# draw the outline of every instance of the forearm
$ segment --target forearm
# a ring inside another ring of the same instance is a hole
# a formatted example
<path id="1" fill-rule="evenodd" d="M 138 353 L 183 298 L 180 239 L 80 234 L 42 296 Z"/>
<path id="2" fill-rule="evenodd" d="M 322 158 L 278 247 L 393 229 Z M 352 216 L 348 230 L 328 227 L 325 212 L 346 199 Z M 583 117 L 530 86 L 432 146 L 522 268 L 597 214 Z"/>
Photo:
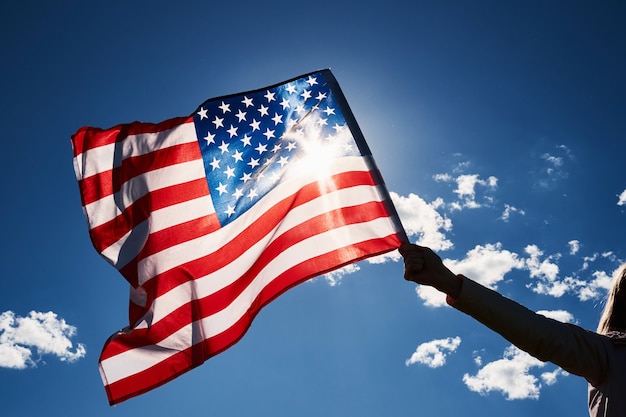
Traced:
<path id="1" fill-rule="evenodd" d="M 576 326 L 559 322 L 540 315 L 511 300 L 468 279 L 465 279 L 461 291 L 452 304 L 457 309 L 471 316 L 499 334 L 519 348 L 541 360 L 553 362 L 569 372 L 587 378 L 590 382 L 602 380 L 607 368 L 606 352 L 601 336 Z"/>
<path id="2" fill-rule="evenodd" d="M 462 288 L 463 279 L 450 271 L 446 269 L 446 271 L 441 273 L 439 278 L 436 282 L 431 285 L 439 291 L 445 293 L 449 297 L 453 299 L 458 298 L 461 292 Z"/>

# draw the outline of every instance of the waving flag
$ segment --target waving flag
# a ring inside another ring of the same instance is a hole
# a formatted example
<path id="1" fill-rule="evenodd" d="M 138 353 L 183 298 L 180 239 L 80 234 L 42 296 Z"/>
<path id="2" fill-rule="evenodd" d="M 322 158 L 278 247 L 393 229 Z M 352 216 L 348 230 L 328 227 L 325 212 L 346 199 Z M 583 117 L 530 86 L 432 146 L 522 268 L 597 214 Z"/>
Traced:
<path id="1" fill-rule="evenodd" d="M 163 384 L 198 365 L 237 342 L 242 337 L 261 308 L 289 288 L 311 278 L 362 259 L 396 249 L 406 238 L 367 146 L 332 72 L 323 69 L 268 88 L 207 100 L 191 115 L 154 124 L 136 122 L 105 129 L 83 127 L 72 137 L 75 170 L 92 243 L 98 252 L 121 272 L 131 286 L 129 326 L 110 336 L 100 356 L 100 371 L 110 404 L 118 403 Z"/>

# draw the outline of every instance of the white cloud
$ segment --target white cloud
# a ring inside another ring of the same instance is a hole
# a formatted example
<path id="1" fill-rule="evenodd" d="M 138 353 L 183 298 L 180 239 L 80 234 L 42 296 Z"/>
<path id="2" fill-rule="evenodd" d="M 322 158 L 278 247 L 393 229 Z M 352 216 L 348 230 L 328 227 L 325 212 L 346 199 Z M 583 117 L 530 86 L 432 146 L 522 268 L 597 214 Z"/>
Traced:
<path id="1" fill-rule="evenodd" d="M 6 343 L 0 343 L 0 367 L 18 369 L 23 369 L 31 366 L 35 366 L 35 362 L 31 358 L 32 352 L 27 348 L 17 345 Z"/>
<path id="2" fill-rule="evenodd" d="M 618 197 L 618 201 L 617 205 L 621 206 L 626 205 L 626 188 Z"/>
<path id="3" fill-rule="evenodd" d="M 399 261 L 401 258 L 401 256 L 397 250 L 395 250 L 390 252 L 380 255 L 369 258 L 366 259 L 367 262 L 373 264 L 382 264 L 390 261 L 395 262 Z"/>
<path id="4" fill-rule="evenodd" d="M 530 276 L 534 278 L 537 277 L 551 281 L 557 278 L 559 272 L 559 268 L 557 264 L 552 262 L 553 259 L 558 259 L 561 255 L 548 256 L 546 260 L 540 261 L 540 257 L 544 254 L 536 245 L 527 245 L 525 251 L 530 257 L 525 261 L 530 272 Z"/>
<path id="5" fill-rule="evenodd" d="M 560 254 L 549 256 L 545 259 L 541 260 L 543 253 L 536 245 L 529 245 L 524 249 L 529 256 L 526 260 L 526 265 L 530 272 L 530 277 L 538 279 L 527 286 L 533 291 L 539 294 L 548 295 L 555 297 L 560 297 L 567 293 L 575 294 L 581 301 L 585 301 L 604 297 L 610 288 L 612 279 L 605 271 L 596 271 L 591 274 L 591 279 L 581 279 L 575 276 L 567 276 L 559 280 L 559 266 L 553 261 L 560 259 Z M 583 264 L 580 271 L 585 271 L 589 269 L 589 262 L 594 262 L 598 257 L 597 253 L 590 257 L 583 257 Z M 571 251 L 578 251 L 579 244 L 578 241 L 569 241 Z M 601 255 L 604 257 L 612 258 L 612 253 L 605 255 Z"/>
<path id="6" fill-rule="evenodd" d="M 498 283 L 504 279 L 504 275 L 514 269 L 522 269 L 524 266 L 524 261 L 520 259 L 518 255 L 509 251 L 502 249 L 502 245 L 499 242 L 495 244 L 488 244 L 484 246 L 479 245 L 467 252 L 466 257 L 460 260 L 443 259 L 444 264 L 455 273 L 466 275 L 473 280 L 491 288 L 495 289 Z M 423 300 L 425 305 L 435 307 L 446 306 L 445 295 L 430 287 L 424 286 L 418 286 L 416 290 L 419 298 Z"/>
<path id="7" fill-rule="evenodd" d="M 423 302 L 425 306 L 432 307 L 442 307 L 447 306 L 446 299 L 446 295 L 440 292 L 434 288 L 429 286 L 419 285 L 416 288 L 416 292 L 418 296 Z"/>
<path id="8" fill-rule="evenodd" d="M 577 240 L 572 240 L 568 242 L 568 245 L 570 249 L 570 254 L 572 255 L 577 254 L 580 248 L 580 242 Z"/>
<path id="9" fill-rule="evenodd" d="M 330 272 L 323 275 L 324 279 L 332 286 L 339 285 L 343 277 L 350 274 L 354 273 L 360 270 L 360 267 L 355 263 L 349 264 L 339 269 Z"/>
<path id="10" fill-rule="evenodd" d="M 557 168 L 562 166 L 563 164 L 563 158 L 559 157 L 556 157 L 546 153 L 546 154 L 542 155 L 542 159 L 544 159 L 547 163 L 548 167 L 546 168 L 546 172 L 549 174 L 553 174 Z"/>
<path id="11" fill-rule="evenodd" d="M 562 322 L 567 323 L 575 323 L 574 316 L 570 313 L 564 310 L 541 310 L 536 312 L 537 313 L 549 318 Z"/>
<path id="12" fill-rule="evenodd" d="M 574 158 L 574 157 L 570 149 L 565 145 L 557 145 L 557 149 L 561 149 L 568 158 L 573 160 Z"/>
<path id="13" fill-rule="evenodd" d="M 437 174 L 433 175 L 433 179 L 438 182 L 450 182 L 454 180 L 453 176 L 449 175 L 451 174 L 443 173 L 439 173 L 441 174 Z"/>
<path id="14" fill-rule="evenodd" d="M 603 271 L 596 271 L 592 273 L 593 280 L 584 282 L 578 288 L 578 296 L 581 301 L 586 301 L 592 299 L 596 299 L 603 298 L 607 294 L 611 287 L 612 281 L 612 277 Z"/>
<path id="15" fill-rule="evenodd" d="M 408 236 L 418 236 L 418 244 L 429 247 L 436 251 L 446 250 L 452 248 L 452 242 L 446 237 L 445 232 L 449 232 L 452 228 L 452 224 L 451 220 L 441 214 L 436 210 L 443 205 L 443 200 L 439 198 L 431 203 L 428 203 L 418 196 L 411 193 L 407 197 L 401 196 L 394 192 L 390 192 L 391 197 Z"/>
<path id="16" fill-rule="evenodd" d="M 589 262 L 595 262 L 597 259 L 599 254 L 595 253 L 591 256 L 587 256 L 583 257 L 583 264 L 581 268 L 581 270 L 585 270 L 588 269 L 589 265 Z"/>
<path id="17" fill-rule="evenodd" d="M 505 222 L 508 222 L 512 214 L 517 213 L 521 215 L 525 215 L 525 211 L 523 210 L 518 209 L 515 207 L 508 204 L 505 204 L 505 208 L 500 218 L 502 220 Z"/>
<path id="18" fill-rule="evenodd" d="M 494 244 L 478 245 L 468 251 L 465 258 L 459 261 L 447 259 L 443 261 L 450 269 L 459 274 L 463 274 L 480 283 L 490 288 L 496 289 L 498 283 L 504 279 L 504 275 L 514 269 L 523 269 L 524 263 L 516 253 L 502 249 L 502 243 L 498 242 Z"/>
<path id="19" fill-rule="evenodd" d="M 557 279 L 550 281 L 540 282 L 533 285 L 529 285 L 533 291 L 540 294 L 549 295 L 556 297 L 560 297 L 566 293 L 570 293 L 576 295 L 581 301 L 596 300 L 604 298 L 610 288 L 612 280 L 610 276 L 605 271 L 596 271 L 591 274 L 592 280 L 583 280 L 572 276 L 568 276 L 561 280 Z"/>
<path id="20" fill-rule="evenodd" d="M 564 145 L 560 145 L 556 147 L 556 155 L 549 153 L 545 153 L 540 157 L 546 162 L 539 175 L 540 177 L 537 182 L 537 185 L 546 188 L 550 188 L 556 185 L 557 181 L 568 177 L 568 174 L 564 167 L 566 161 L 571 161 L 575 159 L 569 149 Z"/>
<path id="21" fill-rule="evenodd" d="M 454 191 L 460 198 L 469 198 L 473 199 L 475 196 L 475 189 L 476 185 L 480 183 L 479 179 L 477 174 L 467 175 L 469 174 L 465 174 L 457 177 L 456 179 L 457 187 Z"/>
<path id="22" fill-rule="evenodd" d="M 541 374 L 541 378 L 544 383 L 549 386 L 553 385 L 557 382 L 557 378 L 560 376 L 567 376 L 570 374 L 560 368 L 556 368 L 554 371 L 550 372 L 545 372 Z"/>
<path id="23" fill-rule="evenodd" d="M 475 174 L 466 174 L 464 175 L 459 175 L 456 179 L 457 187 L 453 192 L 458 195 L 460 202 L 452 206 L 452 209 L 471 208 L 469 209 L 480 208 L 482 205 L 476 201 L 476 187 L 479 186 L 487 187 L 493 189 L 497 188 L 497 178 L 493 176 L 488 177 L 487 181 L 479 178 L 479 175 Z"/>
<path id="24" fill-rule="evenodd" d="M 530 369 L 534 367 L 543 367 L 545 364 L 537 359 L 511 345 L 505 350 L 503 358 L 487 364 L 478 371 L 476 375 L 464 374 L 463 381 L 469 389 L 482 395 L 485 395 L 493 391 L 501 392 L 505 396 L 507 400 L 529 399 L 538 399 L 540 394 L 541 384 L 536 376 L 529 373 Z"/>
<path id="25" fill-rule="evenodd" d="M 432 341 L 420 344 L 410 358 L 405 361 L 406 366 L 418 363 L 424 364 L 432 368 L 437 368 L 445 365 L 447 355 L 456 351 L 461 342 L 461 338 L 457 336 L 458 337 L 433 340 Z"/>
<path id="26" fill-rule="evenodd" d="M 526 245 L 525 252 L 530 256 L 526 260 L 526 265 L 530 273 L 530 278 L 535 278 L 538 280 L 528 286 L 535 292 L 539 294 L 551 295 L 555 297 L 560 297 L 571 288 L 566 280 L 558 280 L 559 270 L 559 266 L 553 261 L 560 259 L 560 254 L 549 256 L 541 261 L 541 257 L 545 254 L 535 245 Z"/>
<path id="27" fill-rule="evenodd" d="M 478 186 L 485 187 L 492 190 L 497 188 L 498 179 L 494 176 L 491 176 L 486 179 L 480 179 L 479 174 L 463 174 L 456 177 L 446 173 L 434 174 L 433 179 L 438 182 L 455 182 L 457 187 L 453 191 L 458 197 L 458 201 L 448 204 L 448 208 L 453 211 L 458 211 L 466 208 L 473 209 L 482 207 L 482 204 L 477 201 L 476 195 Z M 462 171 L 463 166 L 460 165 L 455 171 Z M 486 201 L 490 202 L 491 198 L 485 197 Z"/>
<path id="28" fill-rule="evenodd" d="M 32 358 L 35 351 L 38 355 L 48 354 L 55 355 L 62 361 L 72 362 L 85 356 L 86 350 L 83 344 L 79 343 L 74 347 L 70 339 L 76 334 L 76 328 L 66 323 L 64 319 L 60 318 L 53 312 L 46 313 L 31 311 L 27 317 L 16 316 L 12 311 L 5 311 L 0 316 L 0 367 L 20 369 L 36 366 L 37 360 Z"/>
<path id="29" fill-rule="evenodd" d="M 607 258 L 614 262 L 617 261 L 617 257 L 615 255 L 613 251 L 606 251 L 608 252 L 603 252 L 601 255 L 602 257 Z M 622 263 L 621 261 L 620 263 Z"/>
<path id="30" fill-rule="evenodd" d="M 457 164 L 457 165 L 453 170 L 454 173 L 458 173 L 462 172 L 466 170 L 471 166 L 471 162 L 469 161 L 465 161 Z M 462 154 L 458 153 L 454 155 L 457 157 L 462 157 Z"/>

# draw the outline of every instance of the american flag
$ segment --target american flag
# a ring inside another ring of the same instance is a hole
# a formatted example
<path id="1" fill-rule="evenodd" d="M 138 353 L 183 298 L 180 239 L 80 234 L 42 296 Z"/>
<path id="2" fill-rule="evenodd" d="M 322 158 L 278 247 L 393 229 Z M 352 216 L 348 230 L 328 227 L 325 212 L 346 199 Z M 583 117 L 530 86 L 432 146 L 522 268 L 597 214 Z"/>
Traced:
<path id="1" fill-rule="evenodd" d="M 311 278 L 365 258 L 396 249 L 406 237 L 369 150 L 331 70 L 321 70 L 274 86 L 205 101 L 192 115 L 155 124 L 135 122 L 106 129 L 83 127 L 72 138 L 75 170 L 92 243 L 98 252 L 121 272 L 130 285 L 129 325 L 111 336 L 104 346 L 100 359 L 100 371 L 110 404 L 115 404 L 162 385 L 231 346 L 242 337 L 261 308 L 289 288 Z"/>

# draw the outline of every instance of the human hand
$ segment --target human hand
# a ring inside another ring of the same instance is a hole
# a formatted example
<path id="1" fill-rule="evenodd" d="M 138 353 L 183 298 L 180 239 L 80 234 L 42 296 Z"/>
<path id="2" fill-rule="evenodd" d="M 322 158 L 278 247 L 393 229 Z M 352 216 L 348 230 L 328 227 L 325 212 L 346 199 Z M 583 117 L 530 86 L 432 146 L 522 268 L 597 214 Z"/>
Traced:
<path id="1" fill-rule="evenodd" d="M 460 291 L 460 285 L 456 275 L 445 266 L 439 256 L 429 248 L 419 246 L 414 244 L 406 243 L 399 248 L 399 252 L 403 256 L 405 269 L 404 276 L 406 280 L 415 282 L 422 285 L 432 286 L 441 291 L 454 297 L 456 297 Z"/>

